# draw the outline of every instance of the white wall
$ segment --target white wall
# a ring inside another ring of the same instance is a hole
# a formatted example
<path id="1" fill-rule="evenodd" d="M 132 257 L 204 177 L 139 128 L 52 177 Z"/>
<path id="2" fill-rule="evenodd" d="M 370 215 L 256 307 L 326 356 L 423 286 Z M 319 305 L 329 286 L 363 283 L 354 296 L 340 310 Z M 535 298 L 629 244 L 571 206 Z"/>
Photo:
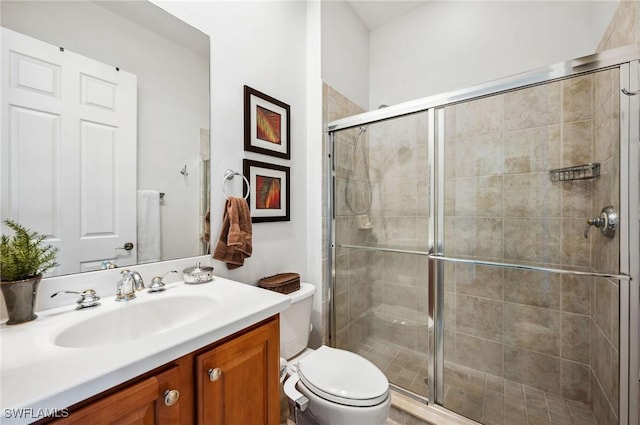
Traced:
<path id="1" fill-rule="evenodd" d="M 138 76 L 138 188 L 163 191 L 167 194 L 162 209 L 162 248 L 163 260 L 199 255 L 199 177 L 198 173 L 200 128 L 209 128 L 209 57 L 203 57 L 165 38 L 90 2 L 68 1 L 5 1 L 2 5 L 2 25 L 74 52 L 120 68 Z M 190 176 L 184 177 L 178 172 L 187 163 Z"/>
<path id="2" fill-rule="evenodd" d="M 477 84 L 593 53 L 612 15 L 617 2 L 589 2 L 581 1 L 559 2 L 454 2 L 434 1 L 372 31 L 370 35 L 370 83 L 369 104 L 371 110 L 381 104 L 394 104 Z"/>
<path id="3" fill-rule="evenodd" d="M 323 132 L 322 107 L 321 47 L 321 5 L 319 1 L 307 2 L 307 141 L 306 184 L 307 222 L 306 226 L 307 244 L 307 281 L 315 283 L 317 290 L 313 304 L 312 323 L 315 329 L 311 335 L 310 346 L 316 347 L 322 344 L 322 308 L 323 300 L 322 269 L 323 261 L 322 242 L 323 238 L 322 215 L 322 210 L 324 203 L 321 195 L 322 191 L 322 171 L 325 163 L 322 154 Z"/>
<path id="4" fill-rule="evenodd" d="M 322 2 L 322 22 L 321 26 L 322 36 L 322 77 L 325 82 L 363 108 L 368 110 L 369 100 L 369 30 L 346 2 L 341 0 Z"/>

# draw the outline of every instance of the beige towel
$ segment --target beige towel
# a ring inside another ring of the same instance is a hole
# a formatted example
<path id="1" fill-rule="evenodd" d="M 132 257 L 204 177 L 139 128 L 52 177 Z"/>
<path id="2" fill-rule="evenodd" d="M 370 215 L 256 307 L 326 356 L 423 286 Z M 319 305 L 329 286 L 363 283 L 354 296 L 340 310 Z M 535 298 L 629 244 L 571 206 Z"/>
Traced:
<path id="1" fill-rule="evenodd" d="M 229 269 L 235 269 L 244 265 L 244 260 L 252 255 L 252 226 L 250 213 L 248 205 L 244 198 L 231 197 L 226 200 L 225 208 L 220 236 L 213 254 L 213 258 L 222 261 L 226 262 Z"/>

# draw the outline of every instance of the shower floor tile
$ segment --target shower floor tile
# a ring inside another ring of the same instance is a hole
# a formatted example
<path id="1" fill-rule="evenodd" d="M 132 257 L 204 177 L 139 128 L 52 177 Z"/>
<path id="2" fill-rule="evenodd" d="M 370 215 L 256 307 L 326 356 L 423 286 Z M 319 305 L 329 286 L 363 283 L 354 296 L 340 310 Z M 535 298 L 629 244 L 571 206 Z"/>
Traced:
<path id="1" fill-rule="evenodd" d="M 502 378 L 450 363 L 445 363 L 444 407 L 470 418 L 485 425 L 598 425 L 588 405 L 576 401 L 564 399 L 557 395 Z M 390 382 L 424 397 L 428 397 L 427 355 L 375 338 L 368 338 L 354 351 L 376 364 L 384 372 Z"/>
<path id="2" fill-rule="evenodd" d="M 598 425 L 588 405 L 576 401 L 564 399 L 557 395 L 518 383 L 448 363 L 445 367 L 445 393 L 444 406 L 484 424 L 491 425 Z M 478 404 L 479 396 L 482 401 L 480 407 Z"/>

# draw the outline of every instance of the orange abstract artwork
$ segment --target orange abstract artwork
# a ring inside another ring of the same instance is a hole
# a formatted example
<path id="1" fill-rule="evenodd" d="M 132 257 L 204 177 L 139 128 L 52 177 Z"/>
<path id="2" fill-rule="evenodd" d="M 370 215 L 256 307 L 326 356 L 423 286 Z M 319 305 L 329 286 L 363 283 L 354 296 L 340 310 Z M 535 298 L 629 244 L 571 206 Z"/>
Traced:
<path id="1" fill-rule="evenodd" d="M 256 124 L 257 138 L 268 142 L 280 145 L 282 143 L 281 136 L 281 115 L 277 113 L 256 105 Z"/>
<path id="2" fill-rule="evenodd" d="M 281 209 L 281 201 L 280 178 L 269 177 L 257 175 L 256 178 L 256 209 Z"/>

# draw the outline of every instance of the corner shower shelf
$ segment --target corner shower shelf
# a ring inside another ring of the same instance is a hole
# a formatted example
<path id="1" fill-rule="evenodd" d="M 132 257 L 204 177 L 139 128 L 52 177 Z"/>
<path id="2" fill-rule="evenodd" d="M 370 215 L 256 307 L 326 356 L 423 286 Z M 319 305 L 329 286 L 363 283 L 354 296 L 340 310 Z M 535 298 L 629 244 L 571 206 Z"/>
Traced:
<path id="1" fill-rule="evenodd" d="M 571 181 L 575 180 L 592 179 L 600 175 L 600 163 L 591 163 L 582 165 L 549 170 L 550 180 L 554 182 Z"/>

